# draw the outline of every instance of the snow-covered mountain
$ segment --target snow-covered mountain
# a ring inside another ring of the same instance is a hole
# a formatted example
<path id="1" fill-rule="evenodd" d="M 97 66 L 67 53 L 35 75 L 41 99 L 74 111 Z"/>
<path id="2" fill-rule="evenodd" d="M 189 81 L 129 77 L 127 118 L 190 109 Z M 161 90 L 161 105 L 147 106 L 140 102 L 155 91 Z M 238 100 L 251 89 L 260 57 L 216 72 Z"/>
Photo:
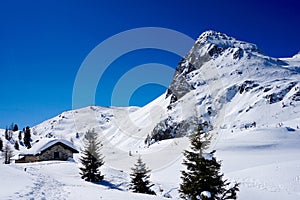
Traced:
<path id="1" fill-rule="evenodd" d="M 297 130 L 297 125 L 291 122 L 300 120 L 299 110 L 300 94 L 299 74 L 300 58 L 298 54 L 291 58 L 280 59 L 267 56 L 256 45 L 240 41 L 221 33 L 213 31 L 207 31 L 200 35 L 195 44 L 185 57 L 179 62 L 172 82 L 165 94 L 142 108 L 135 107 L 125 108 L 106 108 L 94 106 L 77 110 L 66 112 L 35 127 L 34 131 L 39 135 L 49 137 L 75 137 L 76 132 L 81 136 L 90 128 L 94 128 L 114 139 L 109 141 L 122 142 L 124 148 L 130 143 L 142 145 L 140 138 L 145 138 L 149 135 L 151 139 L 158 140 L 187 135 L 194 131 L 192 121 L 196 120 L 202 124 L 204 131 L 211 130 L 217 132 L 221 129 L 227 129 L 233 131 L 240 129 L 286 126 Z M 66 136 L 65 129 L 70 132 Z"/>
<path id="2" fill-rule="evenodd" d="M 194 123 L 200 123 L 204 131 L 211 131 L 217 136 L 222 128 L 232 132 L 237 130 L 253 128 L 268 128 L 285 126 L 296 130 L 300 125 L 294 122 L 300 121 L 299 108 L 300 99 L 299 70 L 300 63 L 299 54 L 291 58 L 279 59 L 270 57 L 264 54 L 256 45 L 240 41 L 221 33 L 213 31 L 207 31 L 200 35 L 193 47 L 179 63 L 175 73 L 174 78 L 166 93 L 142 108 L 135 107 L 127 108 L 106 108 L 94 106 L 77 110 L 66 112 L 35 127 L 34 131 L 39 135 L 49 137 L 62 137 L 67 139 L 74 138 L 77 132 L 81 137 L 89 128 L 94 128 L 105 135 L 109 142 L 126 151 L 132 150 L 132 146 L 137 147 L 145 146 L 144 141 L 148 145 L 160 140 L 189 135 L 195 130 Z"/>
<path id="3" fill-rule="evenodd" d="M 101 137 L 108 176 L 110 180 L 119 182 L 124 190 L 128 190 L 128 172 L 140 154 L 147 164 L 153 171 L 152 180 L 155 184 L 155 191 L 162 196 L 178 197 L 177 191 L 179 183 L 183 149 L 187 149 L 189 142 L 185 136 L 193 133 L 195 129 L 195 124 L 201 124 L 203 131 L 210 131 L 214 137 L 212 148 L 217 149 L 217 156 L 223 161 L 225 176 L 241 183 L 240 199 L 298 199 L 300 194 L 300 161 L 299 157 L 300 127 L 300 58 L 299 53 L 291 58 L 273 58 L 264 54 L 256 45 L 241 41 L 221 33 L 213 31 L 207 31 L 200 35 L 195 44 L 185 57 L 179 62 L 172 82 L 167 91 L 152 102 L 143 107 L 124 107 L 126 108 L 92 106 L 76 110 L 67 111 L 32 128 L 33 140 L 56 137 L 72 141 L 79 149 L 82 145 L 82 139 L 86 131 L 93 128 Z M 135 196 L 136 200 L 145 198 Z M 122 195 L 113 194 L 118 198 Z M 118 177 L 114 176 L 116 172 Z"/>
<path id="4" fill-rule="evenodd" d="M 185 135 L 190 132 L 189 126 L 190 122 L 195 116 L 202 124 L 204 130 L 213 130 L 217 133 L 219 129 L 229 129 L 232 131 L 239 129 L 270 127 L 276 127 L 283 123 L 286 126 L 292 126 L 290 123 L 291 119 L 299 121 L 300 86 L 299 82 L 300 78 L 299 69 L 299 56 L 297 55 L 290 59 L 276 59 L 263 54 L 261 50 L 255 45 L 237 40 L 224 34 L 212 31 L 209 31 L 202 34 L 197 40 L 190 52 L 180 62 L 175 73 L 173 81 L 168 90 L 165 98 L 170 98 L 170 103 L 168 106 L 168 118 L 158 124 L 158 125 L 152 133 L 152 138 L 156 139 L 173 137 Z M 186 114 L 186 104 L 193 104 L 187 107 L 191 109 Z M 293 67 L 289 67 L 292 63 Z"/>

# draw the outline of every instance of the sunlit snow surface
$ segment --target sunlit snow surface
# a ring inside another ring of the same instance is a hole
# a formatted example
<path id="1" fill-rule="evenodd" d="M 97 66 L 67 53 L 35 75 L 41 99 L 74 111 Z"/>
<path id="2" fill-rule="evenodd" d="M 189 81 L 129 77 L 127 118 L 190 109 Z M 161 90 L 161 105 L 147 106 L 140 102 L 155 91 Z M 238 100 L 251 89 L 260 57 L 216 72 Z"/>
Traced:
<path id="1" fill-rule="evenodd" d="M 153 170 L 151 177 L 151 181 L 155 184 L 154 188 L 158 196 L 138 195 L 128 191 L 130 179 L 129 177 L 130 169 L 136 161 L 138 155 L 129 156 L 128 154 L 116 153 L 105 150 L 106 163 L 101 172 L 105 175 L 105 182 L 98 184 L 94 184 L 88 183 L 80 179 L 78 167 L 79 163 L 70 161 L 64 162 L 47 162 L 23 164 L 0 165 L 1 171 L 0 179 L 1 181 L 1 188 L 0 199 L 7 199 L 95 199 L 137 199 L 162 199 L 167 194 L 176 199 L 180 198 L 177 191 L 180 181 L 180 170 L 183 169 L 181 164 L 182 159 L 176 160 L 164 168 Z M 222 170 L 225 174 L 225 177 L 232 181 L 236 181 L 241 183 L 239 195 L 240 199 L 296 199 L 300 197 L 300 165 L 299 152 L 300 130 L 291 133 L 283 128 L 276 128 L 278 129 L 255 130 L 232 133 L 224 133 L 216 146 L 218 159 L 223 160 L 223 166 Z M 163 141 L 148 149 L 159 148 L 163 149 L 158 153 L 149 153 L 144 160 L 149 168 L 155 168 L 159 162 L 169 156 L 174 157 L 178 156 L 178 152 L 172 152 L 168 147 L 170 141 Z M 176 143 L 185 143 L 186 138 L 176 139 Z M 78 155 L 74 159 L 78 162 Z M 112 155 L 115 159 L 109 159 Z"/>

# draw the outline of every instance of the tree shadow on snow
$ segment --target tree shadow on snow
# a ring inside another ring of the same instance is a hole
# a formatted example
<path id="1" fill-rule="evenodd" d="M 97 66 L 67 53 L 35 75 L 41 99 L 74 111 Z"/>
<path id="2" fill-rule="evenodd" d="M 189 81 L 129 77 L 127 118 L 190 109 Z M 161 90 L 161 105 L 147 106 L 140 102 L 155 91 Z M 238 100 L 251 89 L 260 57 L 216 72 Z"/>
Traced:
<path id="1" fill-rule="evenodd" d="M 118 187 L 123 184 L 120 184 L 116 185 L 108 181 L 104 180 L 103 180 L 100 182 L 96 183 L 96 184 L 104 186 L 109 188 L 110 189 L 119 190 L 120 191 L 124 191 L 124 190 Z"/>

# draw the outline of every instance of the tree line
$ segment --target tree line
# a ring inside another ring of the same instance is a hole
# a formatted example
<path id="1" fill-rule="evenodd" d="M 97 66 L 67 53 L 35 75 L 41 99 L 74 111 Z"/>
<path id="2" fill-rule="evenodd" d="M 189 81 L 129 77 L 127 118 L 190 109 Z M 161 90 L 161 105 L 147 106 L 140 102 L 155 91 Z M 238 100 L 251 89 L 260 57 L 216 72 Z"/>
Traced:
<path id="1" fill-rule="evenodd" d="M 12 123 L 8 128 L 7 126 L 4 133 L 5 141 L 6 139 L 6 143 L 4 146 L 4 143 L 1 137 L 0 138 L 0 151 L 1 151 L 4 158 L 4 162 L 5 164 L 9 164 L 11 163 L 11 159 L 14 155 L 13 154 L 13 150 L 11 149 L 11 145 L 8 144 L 13 144 L 14 148 L 19 151 L 20 145 L 24 146 L 28 149 L 32 148 L 31 147 L 30 141 L 31 143 L 31 130 L 29 126 L 28 126 L 22 129 L 24 130 L 19 130 L 19 128 L 17 124 Z M 18 140 L 14 140 L 13 133 L 14 135 L 17 131 L 18 135 Z"/>
<path id="2" fill-rule="evenodd" d="M 187 168 L 181 172 L 181 179 L 182 181 L 178 190 L 181 198 L 188 200 L 216 200 L 237 199 L 237 193 L 239 190 L 239 183 L 231 183 L 226 179 L 224 179 L 224 175 L 221 171 L 221 162 L 216 159 L 215 154 L 216 151 L 206 152 L 210 144 L 211 137 L 209 133 L 205 133 L 201 132 L 201 128 L 198 127 L 195 134 L 190 137 L 190 141 L 191 145 L 190 150 L 185 150 L 183 153 L 184 156 L 183 165 Z M 85 136 L 85 144 L 82 157 L 79 159 L 83 167 L 80 167 L 80 174 L 82 179 L 91 182 L 99 182 L 104 179 L 104 175 L 102 175 L 99 168 L 104 164 L 104 158 L 101 152 L 102 145 L 98 138 L 94 130 L 89 130 Z M 149 194 L 155 195 L 155 192 L 150 188 L 155 184 L 151 184 L 149 180 L 151 171 L 146 166 L 141 157 L 139 157 L 137 161 L 131 169 L 132 171 L 131 176 L 130 188 L 133 192 Z"/>

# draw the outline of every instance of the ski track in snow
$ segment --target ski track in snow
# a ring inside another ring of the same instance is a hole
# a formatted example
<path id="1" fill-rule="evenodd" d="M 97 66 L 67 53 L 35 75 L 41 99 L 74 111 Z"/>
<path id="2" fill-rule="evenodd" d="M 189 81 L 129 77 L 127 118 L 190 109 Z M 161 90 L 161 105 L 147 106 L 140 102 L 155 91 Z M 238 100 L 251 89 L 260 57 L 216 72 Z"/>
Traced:
<path id="1" fill-rule="evenodd" d="M 41 166 L 36 166 L 34 167 L 30 166 L 26 166 L 26 173 L 35 178 L 34 186 L 30 189 L 30 192 L 24 194 L 22 193 L 16 192 L 14 197 L 10 198 L 13 199 L 24 199 L 37 200 L 56 199 L 63 200 L 68 199 L 65 197 L 69 194 L 67 192 L 63 190 L 64 184 L 56 180 L 52 177 L 44 174 L 40 171 Z M 24 167 L 14 165 L 14 167 L 20 170 L 24 170 Z"/>

